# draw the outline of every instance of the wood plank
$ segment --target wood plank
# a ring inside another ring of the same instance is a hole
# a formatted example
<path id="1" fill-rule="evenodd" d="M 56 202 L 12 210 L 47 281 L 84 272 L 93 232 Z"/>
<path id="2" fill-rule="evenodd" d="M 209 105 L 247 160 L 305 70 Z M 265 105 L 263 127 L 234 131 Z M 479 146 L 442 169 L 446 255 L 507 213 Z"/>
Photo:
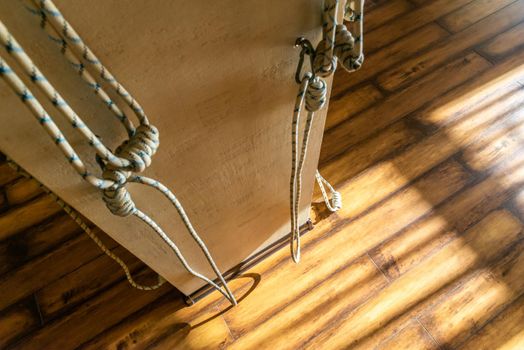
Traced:
<path id="1" fill-rule="evenodd" d="M 400 234 L 382 243 L 370 252 L 370 256 L 392 281 L 423 262 L 441 249 L 445 245 L 461 236 L 464 230 L 481 219 L 492 210 L 498 208 L 511 194 L 511 189 L 501 186 L 496 179 L 488 179 L 463 191 L 442 206 L 438 208 L 429 216 L 409 227 Z M 523 179 L 515 178 L 516 184 Z"/>
<path id="2" fill-rule="evenodd" d="M 477 333 L 468 339 L 465 343 L 461 345 L 461 349 L 468 350 L 489 350 L 493 349 L 504 350 L 510 350 L 524 348 L 524 332 L 522 325 L 524 322 L 524 296 L 522 296 L 513 303 L 507 306 L 504 311 L 493 320 L 486 325 Z"/>
<path id="3" fill-rule="evenodd" d="M 433 23 L 430 23 L 407 35 L 376 52 L 372 53 L 368 55 L 366 51 L 365 63 L 360 70 L 349 74 L 341 69 L 337 70 L 334 75 L 334 82 L 331 96 L 338 99 L 342 98 L 346 95 L 345 92 L 350 91 L 352 87 L 365 81 L 370 79 L 380 72 L 401 62 L 449 35 L 443 28 Z"/>
<path id="4" fill-rule="evenodd" d="M 5 191 L 8 202 L 11 206 L 19 205 L 28 201 L 43 193 L 43 191 L 38 183 L 33 179 L 23 178 L 22 178 L 12 183 L 5 187 Z"/>
<path id="5" fill-rule="evenodd" d="M 365 14 L 365 30 L 369 32 L 383 24 L 391 20 L 396 18 L 412 9 L 412 5 L 406 0 L 390 0 L 378 7 L 374 10 L 370 12 Z"/>
<path id="6" fill-rule="evenodd" d="M 155 291 L 141 291 L 131 288 L 126 281 L 122 281 L 113 288 L 106 291 L 91 301 L 83 304 L 76 310 L 53 322 L 48 324 L 43 328 L 31 334 L 16 345 L 16 349 L 41 349 L 45 348 L 72 349 L 91 339 L 104 330 L 111 327 L 165 294 L 173 292 L 173 288 L 167 284 Z"/>
<path id="7" fill-rule="evenodd" d="M 439 343 L 452 348 L 456 348 L 468 338 L 473 335 L 484 325 L 523 294 L 524 281 L 522 277 L 524 272 L 524 243 L 520 242 L 511 247 L 499 260 L 490 263 L 485 262 L 479 274 L 468 281 L 441 302 L 421 314 L 420 319 L 422 323 Z M 474 250 L 478 248 L 473 246 Z"/>
<path id="8" fill-rule="evenodd" d="M 236 337 L 241 336 L 229 347 L 233 349 L 255 349 L 260 348 L 293 349 L 302 348 L 307 341 L 326 325 L 339 309 L 342 295 L 345 308 L 356 308 L 371 295 L 384 287 L 387 283 L 386 279 L 367 256 L 363 256 L 348 266 L 342 266 L 313 289 L 305 291 L 296 301 L 287 306 L 277 316 L 263 315 L 264 322 L 253 331 L 242 334 L 234 333 Z M 233 308 L 225 317 L 229 325 L 230 319 L 227 315 L 237 313 Z M 319 291 L 323 297 L 319 300 Z"/>
<path id="9" fill-rule="evenodd" d="M 432 209 L 432 205 L 419 194 L 433 192 L 440 198 L 433 198 L 434 204 L 442 201 L 463 186 L 466 173 L 455 163 L 451 162 L 441 166 L 414 183 L 414 187 L 401 191 L 367 214 L 344 225 L 335 222 L 331 219 L 323 220 L 303 239 L 302 262 L 297 266 L 290 260 L 286 249 L 277 252 L 275 257 L 262 262 L 248 272 L 261 275 L 261 281 L 257 288 L 237 307 L 225 314 L 225 318 L 234 336 L 239 336 L 258 326 L 269 317 L 283 317 L 287 306 L 302 298 L 305 292 L 314 290 L 324 278 L 342 267 L 348 266 L 356 259 L 384 239 L 394 234 Z M 450 173 L 455 180 L 443 183 L 439 174 L 443 171 Z M 334 315 L 344 304 L 343 299 L 329 312 Z M 388 225 L 381 225 L 382 220 L 392 219 Z M 260 300 L 271 300 L 271 303 L 260 303 Z M 283 289 L 285 284 L 285 293 L 274 293 Z M 327 253 L 331 258 L 325 259 Z M 284 281 L 295 281 L 290 284 Z M 344 187 L 341 191 L 344 196 Z"/>
<path id="10" fill-rule="evenodd" d="M 466 28 L 484 18 L 516 1 L 517 0 L 499 0 L 495 1 L 487 0 L 479 0 L 468 4 L 465 6 L 439 19 L 439 22 L 448 30 L 456 33 Z"/>
<path id="11" fill-rule="evenodd" d="M 10 344 L 14 342 L 21 337 L 37 328 L 40 324 L 33 298 L 31 297 L 1 312 L 0 313 L 0 348 L 4 349 Z"/>
<path id="12" fill-rule="evenodd" d="M 325 130 L 329 129 L 349 118 L 373 104 L 375 103 L 383 97 L 382 93 L 372 84 L 368 84 L 348 94 L 345 95 L 341 98 L 334 98 L 330 99 L 328 113 L 326 119 Z"/>
<path id="13" fill-rule="evenodd" d="M 22 176 L 15 171 L 4 161 L 3 161 L 1 162 L 0 163 L 0 186 L 3 186 L 10 182 L 11 182 L 21 177 Z"/>
<path id="14" fill-rule="evenodd" d="M 223 348 L 232 341 L 229 330 L 216 306 L 219 296 L 210 296 L 188 308 L 182 301 L 179 295 L 172 293 L 153 303 L 147 310 L 127 318 L 114 327 L 82 345 L 80 349 L 192 349 L 216 349 Z"/>
<path id="15" fill-rule="evenodd" d="M 396 350 L 394 349 L 403 350 L 407 349 L 428 350 L 439 349 L 439 346 L 436 344 L 428 333 L 417 320 L 412 320 L 409 324 L 392 336 L 379 344 L 373 349 L 378 350 Z"/>
<path id="16" fill-rule="evenodd" d="M 340 154 L 352 146 L 372 135 L 378 131 L 413 112 L 426 104 L 429 98 L 435 98 L 488 69 L 490 65 L 487 61 L 473 53 L 471 53 L 452 61 L 419 80 L 407 88 L 390 96 L 384 100 L 334 128 L 324 133 L 323 146 L 329 149 L 332 154 Z"/>
<path id="17" fill-rule="evenodd" d="M 520 169 L 517 158 L 501 166 L 497 171 L 491 171 L 489 177 L 459 194 L 441 207 L 437 208 L 434 213 L 422 221 L 411 226 L 399 235 L 383 243 L 371 252 L 371 256 L 381 269 L 392 279 L 396 278 L 438 250 L 443 245 L 454 239 L 461 234 L 463 230 L 483 217 L 490 211 L 501 205 L 517 189 L 524 179 L 524 174 Z M 472 135 L 470 130 L 480 129 L 480 134 L 471 145 L 482 144 L 491 139 L 482 128 L 488 128 L 486 121 L 492 119 L 499 130 L 498 124 L 503 124 L 506 109 L 511 107 L 515 101 L 521 101 L 524 96 L 522 89 L 518 88 L 510 99 L 501 99 L 499 94 L 493 94 L 493 98 L 499 100 L 502 105 L 496 106 L 496 111 L 490 111 L 486 108 L 481 108 L 482 113 L 468 116 L 463 122 L 466 126 L 470 123 L 467 129 L 461 131 L 462 135 Z M 513 150 L 506 148 L 498 148 L 497 155 L 511 158 Z M 461 138 L 451 137 L 449 142 L 456 142 L 459 148 L 463 148 Z M 457 124 L 455 130 L 465 127 Z M 483 153 L 480 158 L 489 158 Z M 465 153 L 469 153 L 467 145 Z M 489 165 L 496 165 L 492 161 Z M 478 170 L 487 170 L 483 169 L 474 168 Z"/>
<path id="18" fill-rule="evenodd" d="M 74 237 L 83 234 L 82 230 L 66 213 L 60 213 L 50 218 L 44 222 L 0 242 L 0 275 L 19 267 L 23 264 L 36 257 L 47 252 Z"/>
<path id="19" fill-rule="evenodd" d="M 524 46 L 524 23 L 521 23 L 512 28 L 507 31 L 496 36 L 484 44 L 480 46 L 479 51 L 483 54 L 489 57 L 493 60 L 500 60 L 516 51 L 521 50 Z"/>
<path id="20" fill-rule="evenodd" d="M 407 60 L 394 68 L 379 75 L 378 82 L 383 88 L 389 91 L 395 91 L 408 84 L 431 72 L 461 52 L 481 43 L 493 37 L 497 34 L 505 31 L 522 21 L 524 13 L 524 1 L 519 0 L 489 16 L 466 29 L 465 30 L 453 35 L 446 40 L 420 55 Z"/>
<path id="21" fill-rule="evenodd" d="M 390 43 L 411 32 L 435 20 L 440 17 L 457 9 L 473 1 L 471 0 L 436 0 L 412 11 L 366 34 L 365 41 L 366 52 L 374 52 Z"/>
<path id="22" fill-rule="evenodd" d="M 332 158 L 328 149 L 321 156 L 320 170 L 325 178 L 329 180 L 333 185 L 337 186 L 348 181 L 381 160 L 386 159 L 387 156 L 397 153 L 418 141 L 422 140 L 423 133 L 411 125 L 409 120 L 401 120 L 384 129 L 376 135 L 353 147 L 334 160 L 327 162 L 323 160 Z"/>
<path id="23" fill-rule="evenodd" d="M 521 136 L 524 131 L 524 127 L 521 122 L 524 122 L 524 103 L 524 87 L 509 96 L 505 101 L 512 100 L 511 106 L 507 107 L 506 115 L 501 114 L 504 118 L 498 123 L 485 131 L 480 139 L 464 149 L 463 156 L 469 166 L 477 171 L 482 172 L 492 169 L 494 173 L 501 173 L 496 169 L 497 165 L 512 157 L 517 157 L 521 154 L 524 143 L 521 139 Z M 508 106 L 511 103 L 507 102 Z"/>
<path id="24" fill-rule="evenodd" d="M 54 282 L 49 284 L 35 293 L 37 298 L 41 314 L 44 320 L 50 319 L 56 314 L 64 311 L 72 306 L 77 305 L 110 286 L 118 281 L 125 280 L 125 274 L 118 264 L 105 255 L 102 255 L 97 258 L 92 260 Z M 122 247 L 117 247 L 112 251 L 126 263 L 134 275 L 139 268 L 145 267 L 139 260 Z"/>
<path id="25" fill-rule="evenodd" d="M 0 296 L 0 310 L 10 305 L 76 269 L 93 259 L 103 254 L 87 235 L 83 235 L 68 241 L 56 249 L 44 255 L 34 259 L 19 268 L 0 277 L 0 289 L 4 291 Z M 106 245 L 111 248 L 115 247 L 116 243 L 111 240 L 106 240 Z"/>
<path id="26" fill-rule="evenodd" d="M 352 345 L 388 324 L 397 317 L 406 313 L 421 303 L 427 303 L 432 294 L 436 293 L 449 284 L 460 283 L 461 278 L 470 271 L 496 258 L 521 237 L 521 223 L 507 211 L 498 211 L 491 214 L 468 231 L 462 238 L 447 245 L 436 254 L 390 284 L 380 291 L 354 312 L 340 314 L 331 327 L 315 337 L 307 345 L 313 348 L 321 346 L 323 348 L 340 348 Z"/>
<path id="27" fill-rule="evenodd" d="M 0 215 L 0 240 L 8 238 L 41 222 L 47 218 L 56 214 L 62 210 L 58 204 L 48 195 L 41 195 L 25 205 L 12 208 Z"/>

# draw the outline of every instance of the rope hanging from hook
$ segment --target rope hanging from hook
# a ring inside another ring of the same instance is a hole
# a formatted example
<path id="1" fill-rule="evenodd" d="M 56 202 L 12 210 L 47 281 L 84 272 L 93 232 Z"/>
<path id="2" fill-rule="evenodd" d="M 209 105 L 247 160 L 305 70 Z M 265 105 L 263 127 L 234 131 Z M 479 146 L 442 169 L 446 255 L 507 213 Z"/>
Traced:
<path id="1" fill-rule="evenodd" d="M 146 224 L 170 247 L 186 270 L 191 274 L 209 284 L 225 296 L 234 305 L 238 304 L 206 246 L 193 227 L 181 204 L 173 193 L 160 182 L 138 174 L 149 167 L 160 143 L 158 130 L 149 121 L 142 108 L 93 53 L 50 0 L 26 0 L 26 6 L 31 12 L 39 17 L 41 26 L 47 33 L 52 41 L 57 43 L 64 55 L 85 82 L 90 85 L 99 97 L 120 121 L 128 133 L 128 138 L 113 152 L 104 145 L 67 103 L 32 61 L 4 24 L 0 20 L 0 42 L 8 53 L 36 87 L 40 89 L 71 125 L 76 130 L 84 137 L 95 152 L 97 161 L 103 172 L 100 177 L 90 172 L 51 117 L 6 61 L 0 55 L 0 75 L 28 108 L 77 172 L 89 183 L 101 191 L 103 199 L 111 213 L 124 217 L 132 215 L 138 218 Z M 136 207 L 126 186 L 130 181 L 152 187 L 164 195 L 174 206 L 190 234 L 197 244 L 216 275 L 220 285 L 191 268 L 178 247 L 155 221 Z M 140 123 L 136 129 L 131 121 L 105 91 L 101 84 L 93 75 L 97 75 L 105 85 L 114 90 L 119 97 L 131 108 Z"/>
<path id="2" fill-rule="evenodd" d="M 363 50 L 363 14 L 364 0 L 346 0 L 345 11 L 348 22 L 355 22 L 355 37 L 344 24 L 337 23 L 337 11 L 339 4 L 339 0 L 325 0 L 323 8 L 323 32 L 322 39 L 314 50 L 310 42 L 303 38 L 298 38 L 295 45 L 301 48 L 295 79 L 300 86 L 297 96 L 292 121 L 292 162 L 290 184 L 290 200 L 291 230 L 290 247 L 292 259 L 297 264 L 300 260 L 300 230 L 299 221 L 302 174 L 311 129 L 315 112 L 323 108 L 327 99 L 327 85 L 324 79 L 332 74 L 336 70 L 338 62 L 349 72 L 357 70 L 361 67 L 364 59 Z M 342 206 L 341 194 L 334 189 L 328 181 L 323 178 L 317 170 L 316 179 L 328 209 L 333 212 L 338 211 Z M 301 149 L 298 151 L 300 118 L 304 104 L 308 112 L 302 137 Z M 311 71 L 301 76 L 305 57 L 309 55 Z M 331 200 L 327 195 L 325 186 L 331 193 Z"/>

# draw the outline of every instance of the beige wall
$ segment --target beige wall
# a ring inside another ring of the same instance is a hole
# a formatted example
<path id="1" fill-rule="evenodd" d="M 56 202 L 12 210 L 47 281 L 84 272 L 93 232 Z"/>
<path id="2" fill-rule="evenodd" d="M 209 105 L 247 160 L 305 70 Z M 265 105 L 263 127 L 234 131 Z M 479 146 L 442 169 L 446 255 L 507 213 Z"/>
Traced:
<path id="1" fill-rule="evenodd" d="M 268 243 L 289 232 L 289 194 L 291 113 L 297 88 L 293 78 L 299 52 L 292 46 L 297 36 L 304 35 L 316 42 L 320 35 L 320 0 L 267 0 L 177 1 L 56 0 L 57 5 L 93 50 L 143 106 L 151 120 L 160 130 L 161 146 L 146 174 L 163 182 L 172 189 L 184 205 L 191 219 L 223 270 L 230 268 Z M 168 247 L 137 219 L 112 217 L 101 201 L 100 195 L 75 173 L 17 97 L 0 80 L 0 148 L 102 229 L 188 295 L 203 284 L 185 272 Z M 38 21 L 24 9 L 22 1 L 0 0 L 0 17 L 49 79 L 63 94 L 95 133 L 113 148 L 124 139 L 125 133 L 109 112 L 75 73 L 38 26 Z M 209 274 L 210 270 L 196 246 L 189 238 L 174 209 L 159 194 L 140 186 L 130 185 L 136 203 L 160 223 L 196 268 Z M 305 171 L 301 221 L 306 221 L 326 111 L 317 114 Z M 79 136 L 61 122 L 66 135 L 94 169 L 94 154 Z M 57 121 L 63 118 L 50 106 L 48 110 Z M 35 88 L 30 89 L 39 96 Z"/>

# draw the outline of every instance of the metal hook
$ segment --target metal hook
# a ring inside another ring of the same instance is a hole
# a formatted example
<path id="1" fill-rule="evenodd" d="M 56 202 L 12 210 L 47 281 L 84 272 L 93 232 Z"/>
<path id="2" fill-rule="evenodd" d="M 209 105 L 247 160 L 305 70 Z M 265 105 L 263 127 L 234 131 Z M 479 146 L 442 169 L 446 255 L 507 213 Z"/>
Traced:
<path id="1" fill-rule="evenodd" d="M 315 51 L 310 41 L 303 37 L 298 37 L 295 42 L 295 47 L 301 47 L 301 53 L 300 51 L 299 61 L 295 75 L 295 80 L 299 85 L 302 81 L 301 76 L 304 60 L 304 56 L 307 54 L 310 58 L 310 64 L 313 76 L 314 77 L 313 63 L 315 55 Z"/>

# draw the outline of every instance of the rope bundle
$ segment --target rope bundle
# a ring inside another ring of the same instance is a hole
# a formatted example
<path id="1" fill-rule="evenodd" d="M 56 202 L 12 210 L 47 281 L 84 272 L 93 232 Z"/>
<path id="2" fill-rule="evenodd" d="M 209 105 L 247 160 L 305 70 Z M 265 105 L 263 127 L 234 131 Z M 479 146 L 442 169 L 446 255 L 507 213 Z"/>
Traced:
<path id="1" fill-rule="evenodd" d="M 340 24 L 336 22 L 339 0 L 325 0 L 323 11 L 323 37 L 314 51 L 302 40 L 297 40 L 297 44 L 303 45 L 296 76 L 300 85 L 295 104 L 292 122 L 292 161 L 290 187 L 291 236 L 290 245 L 292 259 L 297 264 L 300 260 L 300 241 L 299 212 L 303 167 L 315 112 L 323 108 L 327 99 L 327 84 L 323 78 L 330 76 L 336 69 L 338 61 L 347 71 L 351 72 L 360 68 L 364 60 L 362 40 L 364 0 L 347 0 L 346 7 L 346 13 L 351 13 L 347 20 L 358 23 L 355 37 L 344 24 Z M 338 211 L 342 206 L 341 194 L 334 189 L 328 181 L 323 178 L 317 170 L 316 179 L 328 209 L 333 212 Z M 298 153 L 300 115 L 304 104 L 308 112 L 303 134 L 300 153 Z M 306 73 L 300 78 L 301 69 L 305 53 L 312 55 L 311 72 Z M 331 200 L 327 195 L 325 186 L 331 193 Z"/>
<path id="2" fill-rule="evenodd" d="M 173 193 L 160 182 L 137 174 L 142 172 L 150 166 L 152 158 L 159 146 L 159 132 L 149 121 L 142 108 L 138 103 L 113 76 L 83 41 L 50 0 L 26 0 L 27 8 L 34 14 L 39 16 L 41 25 L 54 43 L 59 44 L 60 50 L 85 82 L 90 85 L 95 92 L 124 126 L 129 136 L 114 153 L 106 147 L 59 94 L 10 33 L 4 24 L 0 21 L 0 42 L 32 82 L 36 85 L 77 131 L 81 133 L 95 151 L 97 160 L 102 169 L 102 176 L 97 176 L 89 172 L 83 162 L 47 112 L 5 60 L 0 55 L 0 75 L 28 108 L 78 173 L 88 182 L 102 191 L 103 199 L 111 212 L 119 216 L 127 216 L 134 215 L 145 223 L 169 245 L 185 269 L 194 276 L 204 281 L 222 293 L 232 304 L 236 305 L 236 300 L 211 256 L 205 244 L 194 229 L 181 204 Z M 136 207 L 125 185 L 130 182 L 140 183 L 154 188 L 160 192 L 173 204 L 184 224 L 210 264 L 222 287 L 207 277 L 192 269 L 177 246 L 151 218 Z M 133 124 L 115 102 L 111 100 L 100 83 L 94 78 L 93 72 L 130 107 L 139 121 L 139 125 L 136 129 Z M 124 269 L 129 280 L 129 273 L 119 259 L 113 257 Z M 89 236 L 109 255 L 95 239 Z"/>

